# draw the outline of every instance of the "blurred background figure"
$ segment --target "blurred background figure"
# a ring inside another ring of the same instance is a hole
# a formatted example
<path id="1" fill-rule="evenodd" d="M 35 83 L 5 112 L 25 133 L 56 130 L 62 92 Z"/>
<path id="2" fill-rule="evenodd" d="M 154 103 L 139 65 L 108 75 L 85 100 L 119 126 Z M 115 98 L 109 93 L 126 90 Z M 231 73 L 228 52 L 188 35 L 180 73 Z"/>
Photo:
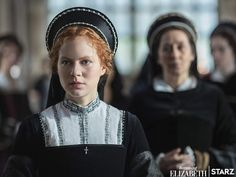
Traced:
<path id="1" fill-rule="evenodd" d="M 220 87 L 223 90 L 227 97 L 235 112 L 236 112 L 236 24 L 232 22 L 221 22 L 212 32 L 210 36 L 210 43 L 211 51 L 214 61 L 214 69 L 212 73 L 206 77 L 206 79 Z"/>
<path id="2" fill-rule="evenodd" d="M 19 61 L 22 54 L 23 50 L 22 46 L 18 40 L 14 35 L 8 34 L 10 35 L 5 35 L 0 37 L 0 87 L 1 91 L 8 92 L 13 91 L 17 89 L 17 78 L 18 78 L 20 74 L 20 70 L 17 64 Z"/>
<path id="3" fill-rule="evenodd" d="M 46 101 L 47 103 L 49 84 L 51 75 L 50 62 L 49 58 L 47 57 L 46 57 L 41 60 L 41 64 L 40 68 L 42 68 L 42 72 L 41 73 L 35 80 L 31 89 L 30 90 L 30 105 L 32 112 L 36 113 L 46 108 Z"/>
<path id="4" fill-rule="evenodd" d="M 234 23 L 226 22 L 222 22 L 215 28 L 211 34 L 210 39 L 211 52 L 214 60 L 215 68 L 211 75 L 210 76 L 210 80 L 217 83 L 222 84 L 226 82 L 236 71 L 236 26 Z"/>
<path id="5" fill-rule="evenodd" d="M 170 176 L 170 170 L 177 170 L 181 167 L 190 168 L 195 166 L 200 170 L 205 170 L 209 166 L 215 168 L 235 168 L 233 163 L 236 153 L 235 149 L 236 145 L 236 120 L 230 107 L 225 100 L 223 92 L 218 88 L 199 79 L 199 74 L 197 70 L 197 57 L 196 44 L 197 34 L 195 28 L 190 20 L 178 13 L 167 13 L 156 19 L 150 27 L 147 37 L 149 52 L 148 58 L 151 65 L 149 72 L 151 76 L 151 82 L 147 87 L 133 96 L 130 110 L 140 118 L 152 151 L 161 170 L 166 176 Z"/>
<path id="6" fill-rule="evenodd" d="M 0 174 L 4 164 L 9 152 L 17 130 L 18 124 L 21 120 L 25 116 L 30 114 L 30 110 L 28 102 L 28 98 L 27 93 L 21 90 L 21 82 L 19 82 L 19 78 L 21 73 L 21 69 L 18 65 L 20 61 L 23 50 L 22 44 L 19 41 L 15 35 L 11 34 L 0 36 Z"/>

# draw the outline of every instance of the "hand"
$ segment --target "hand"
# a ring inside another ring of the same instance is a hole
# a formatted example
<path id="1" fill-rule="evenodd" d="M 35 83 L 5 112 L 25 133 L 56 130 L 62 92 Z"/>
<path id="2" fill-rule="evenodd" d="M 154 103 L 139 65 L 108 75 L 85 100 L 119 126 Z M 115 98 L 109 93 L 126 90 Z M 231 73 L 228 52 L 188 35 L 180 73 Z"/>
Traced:
<path id="1" fill-rule="evenodd" d="M 178 148 L 166 153 L 164 157 L 160 159 L 159 165 L 160 169 L 164 174 L 168 174 L 170 170 L 179 169 L 179 167 L 192 167 L 194 166 L 194 162 L 192 161 L 191 156 L 185 154 L 181 154 L 181 150 L 182 149 Z"/>
<path id="2" fill-rule="evenodd" d="M 195 150 L 194 153 L 195 156 L 197 169 L 202 170 L 208 169 L 207 168 L 209 164 L 210 158 L 210 157 L 208 153 L 206 152 L 201 152 L 197 150 Z"/>

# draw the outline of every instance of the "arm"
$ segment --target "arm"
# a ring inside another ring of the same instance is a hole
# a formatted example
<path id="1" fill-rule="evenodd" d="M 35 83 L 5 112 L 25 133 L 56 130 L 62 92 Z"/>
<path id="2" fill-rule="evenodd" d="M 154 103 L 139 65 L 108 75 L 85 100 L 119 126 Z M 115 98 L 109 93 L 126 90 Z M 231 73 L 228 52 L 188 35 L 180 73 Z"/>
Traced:
<path id="1" fill-rule="evenodd" d="M 8 160 L 6 166 L 2 175 L 2 177 L 35 177 L 33 164 L 32 159 L 26 156 L 15 155 L 11 155 Z"/>
<path id="2" fill-rule="evenodd" d="M 40 146 L 39 142 L 39 137 L 37 133 L 38 131 L 35 127 L 35 126 L 38 122 L 39 125 L 38 119 L 37 117 L 33 117 L 25 120 L 21 124 L 17 134 L 13 150 L 13 153 L 9 158 L 4 171 L 2 177 L 35 177 L 36 175 L 36 166 L 35 162 L 37 157 L 37 150 Z"/>
<path id="3" fill-rule="evenodd" d="M 148 143 L 142 127 L 140 121 L 133 115 L 129 113 L 128 116 L 128 122 L 127 129 L 128 137 L 127 142 L 128 152 L 127 150 L 128 156 L 127 154 L 128 159 L 127 164 L 128 162 L 128 169 L 126 170 L 129 177 L 157 177 L 161 176 L 160 172 L 156 165 L 152 155 L 149 149 Z"/>

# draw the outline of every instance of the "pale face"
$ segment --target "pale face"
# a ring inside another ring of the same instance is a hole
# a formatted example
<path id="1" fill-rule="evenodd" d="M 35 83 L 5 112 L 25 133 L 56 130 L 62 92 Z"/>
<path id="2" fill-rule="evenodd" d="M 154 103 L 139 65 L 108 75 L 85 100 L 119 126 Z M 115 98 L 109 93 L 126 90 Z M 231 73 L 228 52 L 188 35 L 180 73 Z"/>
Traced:
<path id="1" fill-rule="evenodd" d="M 8 70 L 19 61 L 19 53 L 18 49 L 19 51 L 18 47 L 14 44 L 10 44 L 10 45 L 4 47 L 3 50 L 3 54 L 2 58 L 4 59 L 3 63 L 4 61 L 4 65 L 6 68 L 6 70 Z"/>
<path id="2" fill-rule="evenodd" d="M 211 48 L 212 54 L 215 64 L 216 68 L 221 71 L 224 72 L 229 68 L 230 68 L 233 66 L 235 66 L 235 58 L 234 53 L 232 47 L 231 47 L 226 39 L 220 36 L 214 36 L 211 40 Z"/>
<path id="3" fill-rule="evenodd" d="M 194 55 L 187 35 L 186 33 L 180 30 L 176 29 L 171 29 L 173 30 L 169 30 L 163 34 L 160 40 L 160 44 L 157 53 L 158 51 L 158 62 L 161 66 L 163 71 L 164 78 L 176 76 L 174 77 L 188 77 L 191 64 L 194 59 Z"/>
<path id="4" fill-rule="evenodd" d="M 58 73 L 62 87 L 63 87 L 66 93 L 66 98 L 67 98 L 79 104 L 86 105 L 96 98 L 97 92 L 97 88 L 100 77 L 106 72 L 105 68 L 101 65 L 99 56 L 98 58 L 96 49 L 92 46 L 89 40 L 86 36 L 79 36 L 74 39 L 65 41 L 61 47 L 59 51 L 59 57 L 57 66 L 58 68 Z"/>

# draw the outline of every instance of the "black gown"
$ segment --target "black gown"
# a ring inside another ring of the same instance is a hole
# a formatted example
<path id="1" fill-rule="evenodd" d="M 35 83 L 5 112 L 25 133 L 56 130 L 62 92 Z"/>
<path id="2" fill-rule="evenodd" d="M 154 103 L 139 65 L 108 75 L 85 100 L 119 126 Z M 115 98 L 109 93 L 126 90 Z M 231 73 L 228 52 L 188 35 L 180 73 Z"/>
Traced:
<path id="1" fill-rule="evenodd" d="M 231 106 L 236 116 L 236 73 L 235 73 L 232 75 L 231 76 L 224 85 L 223 90 L 225 94 L 227 97 L 227 99 Z"/>
<path id="2" fill-rule="evenodd" d="M 131 102 L 130 111 L 139 117 L 143 126 L 153 155 L 156 156 L 160 153 L 165 153 L 178 147 L 180 147 L 183 151 L 186 146 L 190 146 L 194 150 L 209 152 L 210 156 L 211 166 L 232 167 L 232 158 L 235 158 L 236 128 L 235 118 L 232 111 L 226 102 L 223 93 L 216 87 L 199 80 L 197 84 L 196 88 L 185 91 L 173 92 L 174 93 L 155 91 L 152 86 L 134 96 Z"/>
<path id="3" fill-rule="evenodd" d="M 32 114 L 31 110 L 30 110 L 28 98 L 26 93 L 24 92 L 7 92 L 0 89 L 0 175 L 2 172 L 5 164 L 11 151 L 12 145 L 14 141 L 16 131 L 18 124 L 18 123 L 23 120 L 21 119 Z"/>
<path id="4" fill-rule="evenodd" d="M 83 177 L 100 176 L 104 177 L 145 176 L 159 176 L 158 171 L 153 160 L 141 125 L 138 119 L 133 115 L 127 112 L 121 111 L 103 102 L 97 96 L 97 99 L 84 108 L 80 107 L 69 100 L 65 100 L 55 105 L 50 107 L 44 111 L 29 118 L 23 121 L 18 132 L 14 148 L 14 152 L 9 160 L 3 175 L 5 177 L 50 177 L 54 176 L 61 177 Z"/>

